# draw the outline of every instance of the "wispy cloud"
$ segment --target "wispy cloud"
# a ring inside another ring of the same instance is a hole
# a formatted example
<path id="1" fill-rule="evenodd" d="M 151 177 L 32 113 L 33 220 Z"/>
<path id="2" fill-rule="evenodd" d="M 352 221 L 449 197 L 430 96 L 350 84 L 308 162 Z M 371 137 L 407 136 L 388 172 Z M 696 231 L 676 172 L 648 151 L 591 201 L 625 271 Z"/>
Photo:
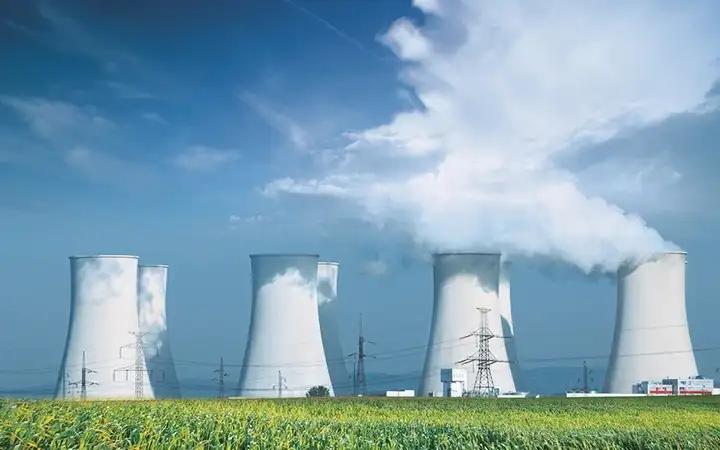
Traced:
<path id="1" fill-rule="evenodd" d="M 270 126 L 283 135 L 296 147 L 300 149 L 306 148 L 309 142 L 308 133 L 304 128 L 289 116 L 280 112 L 274 108 L 266 101 L 254 94 L 247 92 L 243 92 L 236 97 L 251 108 Z"/>
<path id="2" fill-rule="evenodd" d="M 165 125 L 169 125 L 170 123 L 169 121 L 159 114 L 154 112 L 144 112 L 146 113 L 141 113 L 140 117 L 144 119 L 145 120 L 158 123 Z"/>
<path id="3" fill-rule="evenodd" d="M 201 145 L 197 145 L 189 147 L 179 154 L 174 157 L 171 161 L 177 167 L 190 171 L 201 171 L 199 172 L 210 171 L 237 162 L 241 157 L 240 152 L 236 150 L 218 149 Z"/>
<path id="4" fill-rule="evenodd" d="M 380 61 L 385 62 L 391 60 L 378 55 L 360 42 L 360 41 L 354 38 L 334 25 L 330 22 L 301 4 L 294 0 L 282 0 L 287 4 L 316 21 L 336 35 L 345 41 L 351 44 L 360 50 L 366 53 Z"/>
<path id="5" fill-rule="evenodd" d="M 106 81 L 105 84 L 108 87 L 120 98 L 125 99 L 151 99 L 156 98 L 156 95 L 150 93 L 142 90 L 131 84 L 126 83 L 117 81 Z"/>
<path id="6" fill-rule="evenodd" d="M 27 98 L 4 96 L 0 96 L 0 103 L 13 109 L 35 134 L 47 140 L 53 140 L 87 136 L 95 136 L 114 127 L 114 122 L 102 116 L 96 108 L 90 105 L 79 106 L 69 102 L 55 101 L 39 97 Z"/>
<path id="7" fill-rule="evenodd" d="M 380 277 L 388 275 L 389 271 L 389 267 L 387 263 L 380 259 L 376 259 L 369 262 L 364 266 L 363 273 L 367 275 L 373 276 Z"/>
<path id="8" fill-rule="evenodd" d="M 235 215 L 231 215 L 228 219 L 228 226 L 229 230 L 234 231 L 241 229 L 245 225 L 256 224 L 261 223 L 266 221 L 266 217 L 258 214 L 258 215 L 243 216 Z"/>
<path id="9" fill-rule="evenodd" d="M 41 0 L 36 3 L 36 8 L 39 14 L 49 26 L 41 29 L 37 29 L 9 20 L 5 22 L 10 28 L 59 52 L 76 55 L 96 61 L 104 71 L 116 77 L 130 73 L 156 86 L 167 89 L 172 83 L 173 77 L 138 55 L 112 43 L 112 39 L 104 37 L 98 33 L 93 32 L 83 23 L 55 8 L 58 3 Z M 126 95 L 132 92 L 119 85 L 117 86 Z"/>
<path id="10" fill-rule="evenodd" d="M 102 184 L 112 185 L 123 190 L 130 191 L 143 188 L 157 180 L 157 174 L 146 166 L 122 159 L 110 153 L 96 150 L 82 146 L 77 146 L 63 154 L 65 164 L 91 181 Z"/>

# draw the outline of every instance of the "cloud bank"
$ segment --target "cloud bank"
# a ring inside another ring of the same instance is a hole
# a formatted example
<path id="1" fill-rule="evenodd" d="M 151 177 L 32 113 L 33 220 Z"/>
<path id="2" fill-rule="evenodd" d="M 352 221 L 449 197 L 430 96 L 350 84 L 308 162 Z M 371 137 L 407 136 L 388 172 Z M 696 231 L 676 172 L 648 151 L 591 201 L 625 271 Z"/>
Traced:
<path id="1" fill-rule="evenodd" d="M 265 192 L 339 197 L 359 204 L 366 220 L 405 223 L 418 242 L 434 250 L 501 250 L 507 253 L 560 258 L 585 270 L 614 270 L 621 261 L 673 247 L 637 215 L 629 214 L 607 200 L 582 192 L 584 170 L 567 168 L 566 161 L 602 148 L 592 146 L 612 139 L 620 133 L 659 122 L 678 112 L 707 111 L 706 95 L 719 75 L 720 37 L 714 29 L 719 14 L 712 1 L 674 4 L 658 1 L 635 2 L 503 1 L 454 0 L 445 2 L 415 0 L 415 6 L 427 15 L 422 27 L 403 17 L 379 38 L 406 64 L 401 79 L 415 94 L 423 107 L 400 112 L 389 123 L 346 135 L 349 142 L 320 173 L 306 179 L 278 179 L 266 186 Z M 590 158 L 607 169 L 616 163 L 600 154 Z M 610 175 L 605 182 L 610 186 L 631 181 Z"/>

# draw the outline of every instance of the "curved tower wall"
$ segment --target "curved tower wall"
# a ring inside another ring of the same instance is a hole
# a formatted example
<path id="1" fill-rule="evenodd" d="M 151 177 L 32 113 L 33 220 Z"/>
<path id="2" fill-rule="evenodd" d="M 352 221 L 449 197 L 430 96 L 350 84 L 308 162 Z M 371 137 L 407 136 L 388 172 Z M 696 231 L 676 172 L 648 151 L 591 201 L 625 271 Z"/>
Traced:
<path id="1" fill-rule="evenodd" d="M 614 337 L 604 390 L 611 393 L 631 393 L 634 385 L 643 381 L 652 381 L 670 377 L 685 377 L 698 375 L 688 327 L 685 300 L 686 252 L 669 252 L 656 255 L 642 263 L 621 267 L 618 272 L 617 297 L 617 310 Z"/>
<path id="2" fill-rule="evenodd" d="M 481 314 L 477 308 L 490 308 L 488 315 L 488 325 L 494 334 L 501 335 L 502 326 L 499 297 L 500 254 L 469 254 L 437 254 L 433 256 L 434 290 L 434 300 L 431 327 L 423 373 L 419 389 L 420 395 L 441 395 L 442 389 L 440 370 L 446 368 L 466 369 L 468 376 L 468 389 L 473 388 L 476 372 L 475 364 L 458 364 L 461 360 L 466 359 L 477 352 L 477 343 L 474 337 L 460 339 L 479 330 Z M 495 386 L 503 392 L 516 391 L 509 364 L 504 362 L 491 365 L 491 369 Z M 508 361 L 505 339 L 496 338 L 490 340 L 490 349 L 497 360 Z"/>
<path id="3" fill-rule="evenodd" d="M 511 374 L 515 384 L 515 389 L 520 389 L 520 369 L 515 337 L 514 332 L 514 326 L 512 317 L 511 296 L 510 280 L 511 276 L 511 263 L 507 261 L 502 261 L 500 268 L 499 293 L 499 310 L 501 314 L 502 328 L 501 335 L 505 337 L 505 341 Z"/>
<path id="4" fill-rule="evenodd" d="M 343 351 L 338 331 L 337 310 L 338 276 L 339 264 L 332 262 L 318 262 L 318 307 L 321 333 L 325 355 L 335 395 L 340 396 L 352 395 L 352 381 L 346 365 L 347 356 Z"/>
<path id="5" fill-rule="evenodd" d="M 86 368 L 93 371 L 87 374 L 87 399 L 135 399 L 135 337 L 131 333 L 138 333 L 137 285 L 138 281 L 138 257 L 131 256 L 99 255 L 71 257 L 71 290 L 70 315 L 66 342 L 55 396 L 59 399 L 80 399 L 83 358 L 84 353 Z M 144 398 L 153 398 L 146 371 L 142 373 Z"/>
<path id="6" fill-rule="evenodd" d="M 252 303 L 251 318 L 244 359 L 238 386 L 238 395 L 242 397 L 278 397 L 279 377 L 282 377 L 282 397 L 303 397 L 312 386 L 321 385 L 328 387 L 332 393 L 332 387 L 326 362 L 320 328 L 317 293 L 318 255 L 251 255 L 252 287 Z"/>
<path id="7" fill-rule="evenodd" d="M 138 303 L 139 325 L 140 332 L 147 334 L 143 337 L 145 345 L 144 354 L 150 382 L 155 398 L 180 398 L 181 392 L 175 369 L 171 348 L 167 332 L 166 309 L 166 294 L 168 270 L 167 265 L 140 265 L 138 279 Z"/>

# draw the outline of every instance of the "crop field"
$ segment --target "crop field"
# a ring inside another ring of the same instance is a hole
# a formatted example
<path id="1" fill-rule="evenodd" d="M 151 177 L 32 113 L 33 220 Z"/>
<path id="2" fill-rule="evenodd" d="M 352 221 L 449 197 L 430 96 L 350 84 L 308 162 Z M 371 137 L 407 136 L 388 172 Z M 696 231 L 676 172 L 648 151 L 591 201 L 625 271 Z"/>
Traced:
<path id="1" fill-rule="evenodd" d="M 454 449 L 720 449 L 720 399 L 716 397 L 689 398 L 513 399 L 382 399 L 190 400 L 126 402 L 22 402 L 0 401 L 0 448 L 83 449 L 119 448 L 192 449 Z"/>

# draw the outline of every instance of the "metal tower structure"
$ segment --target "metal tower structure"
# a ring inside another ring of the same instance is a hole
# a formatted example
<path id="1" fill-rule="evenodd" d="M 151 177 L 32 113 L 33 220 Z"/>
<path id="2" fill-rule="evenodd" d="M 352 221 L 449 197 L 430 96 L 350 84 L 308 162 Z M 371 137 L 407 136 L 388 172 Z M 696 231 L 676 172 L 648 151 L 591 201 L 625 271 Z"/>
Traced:
<path id="1" fill-rule="evenodd" d="M 133 370 L 135 377 L 134 381 L 135 395 L 135 399 L 142 399 L 144 396 L 144 384 L 143 375 L 145 372 L 149 372 L 145 365 L 145 356 L 144 347 L 148 346 L 143 340 L 144 337 L 150 333 L 134 332 L 135 331 L 129 333 L 135 337 L 135 342 L 121 346 L 120 351 L 120 356 L 122 359 L 122 350 L 126 348 L 133 348 L 135 351 L 135 360 L 134 365 L 121 368 L 121 370 Z"/>
<path id="2" fill-rule="evenodd" d="M 586 361 L 583 361 L 583 365 L 582 390 L 583 393 L 590 393 L 591 389 L 589 384 L 594 382 L 594 378 L 591 377 L 592 373 L 592 369 L 589 368 Z M 580 382 L 580 378 L 576 381 Z"/>
<path id="3" fill-rule="evenodd" d="M 286 378 L 282 376 L 282 372 L 278 370 L 278 381 L 276 385 L 273 385 L 273 390 L 277 390 L 278 392 L 278 398 L 282 398 L 283 392 L 283 390 L 288 388 L 286 384 L 287 380 Z"/>
<path id="4" fill-rule="evenodd" d="M 491 331 L 488 324 L 488 316 L 489 308 L 477 308 L 481 314 L 481 321 L 480 326 L 477 331 L 461 338 L 466 339 L 475 336 L 477 349 L 475 353 L 463 360 L 457 363 L 464 364 L 474 363 L 476 367 L 475 371 L 476 375 L 473 386 L 470 392 L 470 396 L 479 396 L 484 397 L 491 396 L 495 396 L 496 392 L 491 369 L 491 366 L 498 361 L 490 350 L 490 339 L 497 337 Z"/>
<path id="5" fill-rule="evenodd" d="M 87 399 L 87 385 L 98 385 L 98 383 L 86 380 L 89 373 L 98 373 L 95 371 L 87 368 L 86 363 L 85 353 L 83 350 L 82 355 L 81 381 L 78 381 L 69 383 L 69 385 L 74 386 L 80 386 L 81 390 L 81 400 L 84 401 Z"/>
<path id="6" fill-rule="evenodd" d="M 362 315 L 360 315 L 358 346 L 358 351 L 349 355 L 350 356 L 355 356 L 356 358 L 354 378 L 353 389 L 353 395 L 356 396 L 360 395 L 365 396 L 367 395 L 367 381 L 365 375 L 364 360 L 369 357 L 373 359 L 373 356 L 369 355 L 365 352 L 365 343 L 374 344 L 374 342 L 366 340 L 363 334 Z"/>
<path id="7" fill-rule="evenodd" d="M 224 378 L 229 375 L 225 372 L 223 359 L 221 356 L 219 368 L 213 371 L 219 375 L 212 380 L 218 382 L 218 398 L 225 398 Z"/>

